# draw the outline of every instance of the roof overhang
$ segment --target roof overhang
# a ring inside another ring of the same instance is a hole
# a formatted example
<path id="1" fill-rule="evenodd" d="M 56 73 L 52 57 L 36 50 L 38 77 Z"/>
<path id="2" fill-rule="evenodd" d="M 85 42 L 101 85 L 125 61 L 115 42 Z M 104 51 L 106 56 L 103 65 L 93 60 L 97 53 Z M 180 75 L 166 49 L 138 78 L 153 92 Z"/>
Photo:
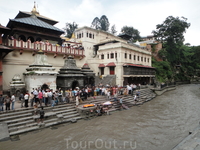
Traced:
<path id="1" fill-rule="evenodd" d="M 145 68 L 156 69 L 156 68 L 149 66 L 140 65 L 128 63 L 124 63 L 126 64 L 123 64 L 123 66 L 129 66 L 136 67 Z"/>
<path id="2" fill-rule="evenodd" d="M 106 67 L 115 67 L 116 66 L 114 62 L 111 62 L 107 64 Z"/>
<path id="3" fill-rule="evenodd" d="M 97 67 L 102 68 L 106 66 L 103 64 L 99 64 L 99 66 Z"/>

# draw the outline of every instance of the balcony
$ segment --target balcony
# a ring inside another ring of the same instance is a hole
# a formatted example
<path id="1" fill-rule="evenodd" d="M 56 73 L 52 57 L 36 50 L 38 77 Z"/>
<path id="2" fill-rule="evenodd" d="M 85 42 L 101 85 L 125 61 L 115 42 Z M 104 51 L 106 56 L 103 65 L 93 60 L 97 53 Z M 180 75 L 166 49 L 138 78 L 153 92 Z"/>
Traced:
<path id="1" fill-rule="evenodd" d="M 44 43 L 36 42 L 32 43 L 29 41 L 25 42 L 21 40 L 19 41 L 15 39 L 12 40 L 8 39 L 2 44 L 9 47 L 13 49 L 25 50 L 29 51 L 36 52 L 40 50 L 42 50 L 46 53 L 50 53 L 66 55 L 70 55 L 76 57 L 83 57 L 85 56 L 84 52 L 85 53 L 84 49 L 80 44 L 80 43 L 75 46 L 61 46 L 53 44 L 48 43 Z M 78 45 L 80 46 L 77 46 Z"/>

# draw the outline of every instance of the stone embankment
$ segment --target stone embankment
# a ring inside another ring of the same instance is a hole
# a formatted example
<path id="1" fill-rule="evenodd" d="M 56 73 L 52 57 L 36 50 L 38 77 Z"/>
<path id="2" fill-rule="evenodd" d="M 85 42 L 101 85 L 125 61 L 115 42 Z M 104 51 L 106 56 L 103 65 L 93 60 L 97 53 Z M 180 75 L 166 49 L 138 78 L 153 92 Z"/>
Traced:
<path id="1" fill-rule="evenodd" d="M 200 124 L 197 128 L 190 132 L 188 136 L 184 139 L 176 146 L 171 150 L 199 150 L 200 148 Z"/>
<path id="2" fill-rule="evenodd" d="M 49 127 L 64 123 L 70 123 L 77 122 L 77 120 L 82 119 L 86 119 L 94 117 L 96 117 L 96 113 L 94 112 L 88 113 L 85 115 L 78 112 L 75 106 L 75 102 L 68 104 L 64 103 L 53 107 L 44 107 L 45 115 L 44 122 L 42 123 L 38 123 L 39 115 L 40 114 L 36 115 L 34 113 L 34 109 L 32 108 L 19 108 L 20 104 L 19 102 L 16 102 L 16 108 L 17 109 L 6 112 L 5 111 L 0 113 L 0 130 L 2 134 L 0 136 L 0 140 L 6 140 L 10 138 L 10 136 L 22 134 L 24 133 Z M 153 99 L 156 95 L 152 90 L 148 89 L 141 89 L 140 92 L 140 96 L 137 102 L 135 102 L 132 95 L 130 95 L 124 96 L 123 100 L 123 104 L 129 107 L 140 105 L 144 103 Z M 108 101 L 107 97 L 105 96 L 96 96 L 95 99 L 92 97 L 88 98 L 88 101 L 84 101 L 80 104 L 86 104 L 93 103 L 97 105 L 102 103 Z M 115 102 L 113 102 L 113 106 L 109 110 L 109 112 L 120 110 L 120 108 L 119 103 Z"/>

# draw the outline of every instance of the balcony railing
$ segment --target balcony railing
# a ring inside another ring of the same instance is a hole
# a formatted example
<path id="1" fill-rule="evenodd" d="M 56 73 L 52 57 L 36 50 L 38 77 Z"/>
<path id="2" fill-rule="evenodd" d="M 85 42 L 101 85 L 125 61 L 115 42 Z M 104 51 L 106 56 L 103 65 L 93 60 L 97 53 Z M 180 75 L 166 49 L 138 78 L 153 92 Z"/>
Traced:
<path id="1" fill-rule="evenodd" d="M 7 39 L 5 43 L 4 41 L 4 45 L 15 49 L 25 50 L 36 51 L 43 50 L 44 52 L 51 53 L 62 54 L 75 56 L 79 56 L 83 57 L 85 56 L 84 52 L 84 48 L 82 47 L 63 46 L 55 45 L 56 44 L 44 43 L 36 42 L 32 43 L 29 41 L 25 42 L 21 40 L 20 41 L 15 39 L 12 40 L 8 39 Z"/>

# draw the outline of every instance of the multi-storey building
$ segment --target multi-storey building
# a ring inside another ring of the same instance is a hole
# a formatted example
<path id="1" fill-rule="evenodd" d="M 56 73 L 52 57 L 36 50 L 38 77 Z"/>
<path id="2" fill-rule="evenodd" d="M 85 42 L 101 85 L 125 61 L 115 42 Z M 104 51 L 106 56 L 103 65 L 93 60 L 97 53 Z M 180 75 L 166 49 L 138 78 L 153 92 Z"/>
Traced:
<path id="1" fill-rule="evenodd" d="M 155 68 L 151 67 L 151 51 L 148 50 L 136 45 L 137 44 L 128 43 L 127 40 L 104 31 L 96 30 L 92 28 L 88 27 L 83 27 L 75 30 L 75 35 L 78 41 L 81 42 L 85 49 L 85 56 L 84 61 L 89 64 L 90 68 L 96 72 L 96 75 L 102 76 L 103 78 L 109 75 L 116 75 L 116 85 L 124 85 L 133 83 L 138 84 L 138 83 L 143 84 L 147 84 L 152 82 L 155 75 Z"/>

